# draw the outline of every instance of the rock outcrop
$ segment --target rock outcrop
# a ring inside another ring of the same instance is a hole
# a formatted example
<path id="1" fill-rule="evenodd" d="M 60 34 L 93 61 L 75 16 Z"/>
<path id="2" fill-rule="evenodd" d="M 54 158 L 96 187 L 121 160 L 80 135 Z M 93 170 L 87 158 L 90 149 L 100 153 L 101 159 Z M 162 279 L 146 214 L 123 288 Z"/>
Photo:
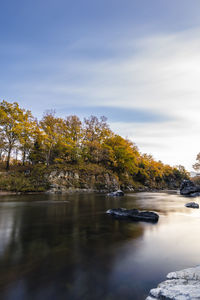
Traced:
<path id="1" fill-rule="evenodd" d="M 116 209 L 108 209 L 106 213 L 111 215 L 117 218 L 126 218 L 135 221 L 143 221 L 155 223 L 158 222 L 159 216 L 159 215 L 153 212 L 145 211 L 140 211 L 136 209 L 127 210 L 127 209 L 122 208 L 118 208 Z"/>
<path id="2" fill-rule="evenodd" d="M 47 193 L 61 193 L 82 192 L 107 192 L 111 190 L 117 190 L 119 184 L 118 179 L 115 175 L 100 169 L 98 170 L 59 170 L 54 170 L 49 174 L 48 179 L 50 185 L 50 189 Z"/>
<path id="3" fill-rule="evenodd" d="M 148 300 L 195 300 L 200 299 L 200 266 L 197 266 L 197 267 L 185 269 L 180 271 L 169 273 L 167 276 L 167 280 L 159 284 L 157 288 L 151 290 L 149 296 L 145 299 Z"/>
<path id="4" fill-rule="evenodd" d="M 182 184 L 181 182 L 180 190 L 180 194 L 182 195 L 194 197 L 196 196 L 200 196 L 200 186 L 195 185 L 191 180 L 183 180 Z"/>
<path id="5" fill-rule="evenodd" d="M 199 204 L 194 202 L 190 202 L 184 205 L 189 208 L 197 208 L 198 209 L 199 208 Z"/>

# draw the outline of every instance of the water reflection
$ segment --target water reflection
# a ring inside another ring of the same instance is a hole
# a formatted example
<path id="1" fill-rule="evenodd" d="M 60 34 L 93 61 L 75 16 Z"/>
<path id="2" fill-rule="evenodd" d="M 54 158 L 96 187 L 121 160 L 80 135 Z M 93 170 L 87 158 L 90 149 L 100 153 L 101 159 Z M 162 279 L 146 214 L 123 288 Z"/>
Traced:
<path id="1" fill-rule="evenodd" d="M 199 263 L 198 258 L 200 247 L 198 240 L 200 220 L 199 210 L 194 210 L 183 207 L 187 199 L 175 194 L 161 193 L 142 193 L 138 194 L 130 194 L 122 198 L 107 198 L 103 195 L 63 195 L 16 196 L 2 197 L 3 202 L 0 202 L 0 299 L 10 300 L 41 299 L 87 299 L 106 299 L 110 300 L 117 299 L 131 299 L 140 300 L 144 299 L 150 288 L 163 280 L 167 272 Z M 121 207 L 154 210 L 160 214 L 159 223 L 154 225 L 140 222 L 125 222 L 111 218 L 105 214 L 106 209 Z"/>

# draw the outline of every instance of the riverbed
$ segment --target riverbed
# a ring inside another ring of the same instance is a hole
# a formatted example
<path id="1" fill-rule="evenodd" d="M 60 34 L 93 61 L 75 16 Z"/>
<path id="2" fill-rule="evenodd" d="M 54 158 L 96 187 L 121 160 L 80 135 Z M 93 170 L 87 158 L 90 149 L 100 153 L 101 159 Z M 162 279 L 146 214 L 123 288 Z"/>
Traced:
<path id="1" fill-rule="evenodd" d="M 167 273 L 200 264 L 200 244 L 199 240 L 200 232 L 200 210 L 187 208 L 183 205 L 190 200 L 183 197 L 174 192 L 164 192 L 160 193 L 132 193 L 123 197 L 111 198 L 101 194 L 42 195 L 0 195 L 0 300 L 58 300 L 62 299 L 77 300 L 144 300 L 148 294 L 149 290 L 165 279 Z M 105 213 L 110 208 L 119 208 L 117 207 L 132 208 L 155 211 L 160 216 L 158 224 L 140 222 L 133 222 L 115 219 Z"/>

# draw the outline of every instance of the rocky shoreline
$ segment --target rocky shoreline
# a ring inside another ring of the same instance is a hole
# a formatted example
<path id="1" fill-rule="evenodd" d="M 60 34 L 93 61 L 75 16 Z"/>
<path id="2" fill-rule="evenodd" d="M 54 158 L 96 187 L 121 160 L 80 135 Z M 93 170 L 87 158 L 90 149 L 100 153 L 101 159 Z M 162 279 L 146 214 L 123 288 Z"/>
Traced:
<path id="1" fill-rule="evenodd" d="M 148 300 L 195 300 L 200 299 L 200 266 L 196 266 L 196 267 L 184 269 L 179 271 L 169 273 L 167 276 L 167 280 L 161 283 L 155 288 L 150 291 L 149 296 L 145 299 Z"/>
<path id="2" fill-rule="evenodd" d="M 65 175 L 63 172 L 59 173 L 55 171 L 49 175 L 50 185 L 48 190 L 42 191 L 34 191 L 18 192 L 7 190 L 0 190 L 0 195 L 7 195 L 30 194 L 39 194 L 43 193 L 54 194 L 60 194 L 83 193 L 111 193 L 116 190 L 120 189 L 119 183 L 115 177 L 113 177 L 109 174 L 104 174 L 103 180 L 103 184 L 98 188 L 94 185 L 95 180 L 99 180 L 99 178 L 92 178 L 91 182 L 87 182 L 81 187 L 77 187 L 76 181 L 80 179 L 78 173 L 68 172 L 67 171 Z M 143 186 L 137 187 L 129 185 L 122 188 L 125 193 L 132 192 L 150 192 L 154 193 L 161 192 L 173 192 L 179 191 L 175 188 L 173 189 L 161 188 L 152 188 L 147 186 Z M 197 190 L 200 191 L 200 186 L 195 186 L 193 182 L 189 180 L 184 180 L 180 188 L 180 194 L 187 197 L 192 197 L 199 196 L 200 194 Z"/>
<path id="3" fill-rule="evenodd" d="M 59 188 L 55 187 L 57 188 L 52 188 L 46 191 L 41 192 L 37 191 L 33 192 L 16 192 L 5 190 L 1 190 L 0 192 L 0 196 L 7 195 L 12 195 L 31 194 L 67 194 L 84 193 L 84 194 L 99 193 L 106 194 L 111 191 L 107 189 L 98 190 L 96 189 L 91 189 L 71 188 L 65 189 Z M 166 192 L 176 192 L 176 190 L 170 190 L 164 189 L 166 190 L 158 189 L 159 190 L 151 189 L 134 189 L 130 190 L 124 190 L 126 194 L 127 193 L 136 193 L 149 192 L 153 193 Z"/>

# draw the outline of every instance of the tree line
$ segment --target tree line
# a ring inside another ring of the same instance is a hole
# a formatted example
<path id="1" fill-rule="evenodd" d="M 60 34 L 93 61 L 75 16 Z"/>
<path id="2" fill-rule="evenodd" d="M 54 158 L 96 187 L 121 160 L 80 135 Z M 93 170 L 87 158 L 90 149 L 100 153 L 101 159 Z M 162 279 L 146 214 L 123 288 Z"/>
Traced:
<path id="1" fill-rule="evenodd" d="M 141 154 L 134 143 L 114 133 L 110 128 L 105 117 L 101 117 L 91 116 L 81 121 L 79 117 L 75 115 L 71 115 L 64 118 L 57 117 L 54 111 L 46 111 L 39 122 L 32 114 L 31 111 L 21 108 L 17 102 L 11 103 L 4 100 L 0 104 L 0 161 L 5 164 L 6 169 L 9 170 L 11 164 L 20 164 L 21 166 L 42 164 L 47 166 L 59 164 L 95 164 L 100 165 L 110 170 L 115 173 L 120 177 L 131 176 L 134 180 L 147 185 L 154 183 L 154 185 L 164 182 L 169 182 L 173 180 L 180 180 L 188 176 L 186 171 L 183 166 L 173 167 L 164 164 L 160 161 L 155 161 L 151 155 Z"/>

